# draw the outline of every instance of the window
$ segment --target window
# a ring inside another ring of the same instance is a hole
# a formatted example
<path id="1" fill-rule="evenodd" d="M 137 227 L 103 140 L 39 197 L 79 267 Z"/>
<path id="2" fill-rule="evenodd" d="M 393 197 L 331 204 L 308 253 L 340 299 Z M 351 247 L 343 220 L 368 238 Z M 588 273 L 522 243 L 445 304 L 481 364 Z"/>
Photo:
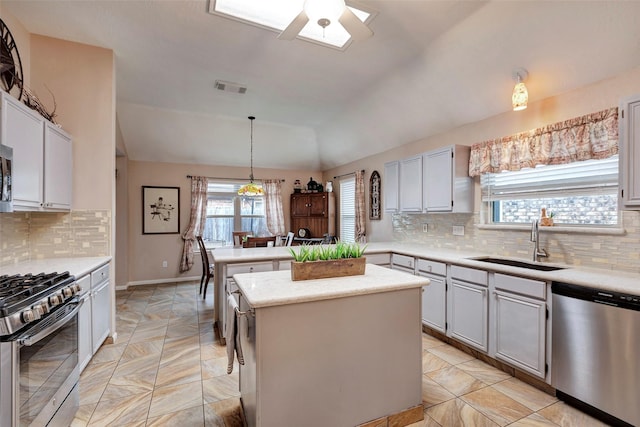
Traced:
<path id="1" fill-rule="evenodd" d="M 250 24 L 274 29 L 279 32 L 285 29 L 291 22 L 303 9 L 304 2 L 300 0 L 295 1 L 289 0 L 272 0 L 268 2 L 252 0 L 214 0 L 209 2 L 209 13 L 233 18 Z M 300 32 L 300 36 L 322 45 L 326 45 L 340 49 L 346 49 L 347 44 L 350 39 L 350 35 L 340 23 L 333 23 L 324 29 L 311 20 Z M 366 22 L 372 13 L 354 7 L 349 5 L 350 10 L 362 21 Z"/>
<path id="2" fill-rule="evenodd" d="M 340 240 L 347 242 L 355 242 L 355 177 L 340 179 Z"/>
<path id="3" fill-rule="evenodd" d="M 203 234 L 203 239 L 213 243 L 213 246 L 233 246 L 232 231 L 252 231 L 254 235 L 263 235 L 267 234 L 264 197 L 244 197 L 238 196 L 237 191 L 244 183 L 222 182 L 210 182 L 208 186 L 207 217 Z"/>
<path id="4" fill-rule="evenodd" d="M 554 225 L 609 226 L 618 225 L 618 155 L 602 160 L 591 160 L 559 165 L 544 166 L 494 174 L 482 174 L 481 180 L 483 206 L 488 214 L 489 223 L 528 223 L 540 216 L 541 208 L 546 208 L 548 214 L 553 213 Z"/>

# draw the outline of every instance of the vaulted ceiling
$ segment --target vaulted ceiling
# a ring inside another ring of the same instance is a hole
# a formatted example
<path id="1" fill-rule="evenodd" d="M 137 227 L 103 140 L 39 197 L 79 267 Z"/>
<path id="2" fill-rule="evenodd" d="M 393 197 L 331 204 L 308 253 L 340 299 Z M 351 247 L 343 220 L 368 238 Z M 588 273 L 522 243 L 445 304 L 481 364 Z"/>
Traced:
<path id="1" fill-rule="evenodd" d="M 208 13 L 208 1 L 178 0 L 112 1 L 2 0 L 2 8 L 16 17 L 29 32 L 112 49 L 116 57 L 117 115 L 129 158 L 135 160 L 246 166 L 249 152 L 249 115 L 257 116 L 254 129 L 254 166 L 293 169 L 327 169 L 509 110 L 514 68 L 525 67 L 530 75 L 527 84 L 531 100 L 539 100 L 611 77 L 640 65 L 640 1 L 510 1 L 358 0 L 358 4 L 378 12 L 370 24 L 375 36 L 354 43 L 344 52 L 297 40 L 279 41 L 275 32 Z M 237 82 L 248 87 L 245 95 L 215 90 L 214 80 Z"/>

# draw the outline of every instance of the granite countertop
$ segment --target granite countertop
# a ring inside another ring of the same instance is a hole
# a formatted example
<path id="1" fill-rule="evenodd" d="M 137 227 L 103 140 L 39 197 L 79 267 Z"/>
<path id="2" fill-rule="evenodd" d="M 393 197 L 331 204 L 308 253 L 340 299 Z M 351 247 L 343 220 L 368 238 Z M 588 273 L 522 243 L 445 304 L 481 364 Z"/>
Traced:
<path id="1" fill-rule="evenodd" d="M 463 266 L 547 281 L 555 281 L 632 294 L 640 295 L 640 274 L 562 264 L 544 263 L 546 265 L 562 266 L 563 270 L 549 271 L 543 271 L 484 262 L 474 259 L 493 254 L 468 251 L 462 251 L 438 248 L 433 248 L 419 244 L 392 242 L 374 242 L 367 244 L 365 255 L 390 252 Z M 274 260 L 292 260 L 293 258 L 286 247 L 270 247 L 268 248 L 254 248 L 216 249 L 212 251 L 214 262 L 227 263 L 256 262 Z M 521 261 L 531 261 L 525 258 Z"/>
<path id="2" fill-rule="evenodd" d="M 26 261 L 15 264 L 0 267 L 0 275 L 26 274 L 30 273 L 35 274 L 43 272 L 47 273 L 52 272 L 62 272 L 67 271 L 78 279 L 99 267 L 107 263 L 111 260 L 111 256 L 104 256 L 102 257 L 88 257 L 66 258 L 54 258 Z"/>
<path id="3" fill-rule="evenodd" d="M 401 290 L 421 287 L 429 284 L 429 279 L 370 264 L 367 264 L 364 275 L 350 276 L 315 280 L 291 281 L 291 272 L 287 270 L 269 272 L 236 274 L 233 277 L 248 303 L 254 308 L 260 308 L 313 301 Z"/>

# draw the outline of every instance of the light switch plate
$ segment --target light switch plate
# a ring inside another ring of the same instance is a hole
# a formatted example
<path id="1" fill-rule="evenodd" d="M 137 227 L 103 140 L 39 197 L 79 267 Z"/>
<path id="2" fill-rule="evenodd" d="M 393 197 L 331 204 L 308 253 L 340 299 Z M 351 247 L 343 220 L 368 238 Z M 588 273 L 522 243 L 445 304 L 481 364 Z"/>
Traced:
<path id="1" fill-rule="evenodd" d="M 428 224 L 423 224 L 422 227 L 422 231 L 426 233 L 427 231 L 428 233 Z"/>
<path id="2" fill-rule="evenodd" d="M 464 236 L 464 226 L 453 226 L 453 230 L 452 231 L 453 235 L 460 236 Z"/>

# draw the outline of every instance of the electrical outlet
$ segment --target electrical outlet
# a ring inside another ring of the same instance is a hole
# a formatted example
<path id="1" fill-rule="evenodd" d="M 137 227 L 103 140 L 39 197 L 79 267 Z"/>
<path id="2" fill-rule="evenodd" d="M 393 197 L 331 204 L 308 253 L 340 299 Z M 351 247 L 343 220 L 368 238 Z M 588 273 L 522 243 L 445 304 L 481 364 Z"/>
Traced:
<path id="1" fill-rule="evenodd" d="M 162 266 L 163 268 L 167 268 L 168 267 L 168 263 L 166 260 L 162 262 Z"/>
<path id="2" fill-rule="evenodd" d="M 453 230 L 452 231 L 453 235 L 460 236 L 464 236 L 464 226 L 453 226 Z"/>
<path id="3" fill-rule="evenodd" d="M 426 233 L 427 231 L 428 233 L 428 224 L 423 224 L 422 227 L 422 231 Z"/>

